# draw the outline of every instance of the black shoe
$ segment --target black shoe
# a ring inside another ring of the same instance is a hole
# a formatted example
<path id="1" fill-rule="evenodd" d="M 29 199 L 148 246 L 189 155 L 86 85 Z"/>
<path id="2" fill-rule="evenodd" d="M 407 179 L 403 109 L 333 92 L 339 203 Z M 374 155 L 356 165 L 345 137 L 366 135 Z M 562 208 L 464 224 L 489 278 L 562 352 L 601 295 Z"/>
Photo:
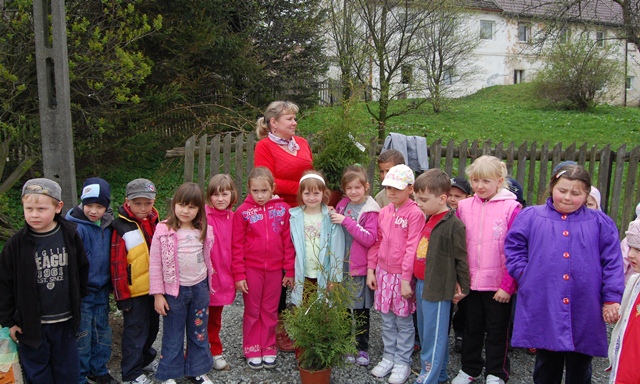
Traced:
<path id="1" fill-rule="evenodd" d="M 463 340 L 462 336 L 456 336 L 455 338 L 454 347 L 454 351 L 457 353 L 461 353 Z"/>
<path id="2" fill-rule="evenodd" d="M 108 373 L 107 374 L 98 376 L 88 376 L 87 379 L 95 383 L 102 384 L 118 384 L 118 381 Z"/>

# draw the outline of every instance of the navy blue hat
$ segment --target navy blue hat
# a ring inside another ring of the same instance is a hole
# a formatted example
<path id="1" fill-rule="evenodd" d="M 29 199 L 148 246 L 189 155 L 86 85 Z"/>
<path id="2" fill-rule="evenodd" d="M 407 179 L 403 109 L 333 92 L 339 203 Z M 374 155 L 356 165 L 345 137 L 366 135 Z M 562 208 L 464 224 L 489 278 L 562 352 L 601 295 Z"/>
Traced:
<path id="1" fill-rule="evenodd" d="M 453 177 L 455 178 L 451 178 L 451 187 L 455 187 L 461 190 L 467 195 L 471 195 L 471 188 L 470 184 L 465 178 L 461 177 Z"/>
<path id="2" fill-rule="evenodd" d="M 507 180 L 508 184 L 507 186 L 510 191 L 516 195 L 516 200 L 521 204 L 523 208 L 526 206 L 526 202 L 524 198 L 524 194 L 522 186 L 514 179 L 508 176 Z"/>
<path id="3" fill-rule="evenodd" d="M 110 185 L 104 180 L 100 178 L 90 178 L 84 181 L 81 197 L 82 204 L 84 205 L 96 203 L 108 208 L 110 205 Z"/>

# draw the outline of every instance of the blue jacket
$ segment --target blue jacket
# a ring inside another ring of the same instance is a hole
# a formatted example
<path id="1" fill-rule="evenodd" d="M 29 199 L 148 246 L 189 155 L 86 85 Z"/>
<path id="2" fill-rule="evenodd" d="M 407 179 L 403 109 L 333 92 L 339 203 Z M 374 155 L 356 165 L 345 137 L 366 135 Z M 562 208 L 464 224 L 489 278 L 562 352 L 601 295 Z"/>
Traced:
<path id="1" fill-rule="evenodd" d="M 323 269 L 318 274 L 318 286 L 322 288 L 326 287 L 327 281 L 338 282 L 342 281 L 345 246 L 344 234 L 341 226 L 337 224 L 333 224 L 328 213 L 328 207 L 323 203 L 322 208 L 323 218 L 320 243 L 324 245 L 320 249 L 319 262 Z M 295 284 L 291 296 L 292 303 L 295 305 L 301 304 L 304 283 L 305 259 L 306 252 L 305 247 L 304 218 L 303 207 L 290 208 L 290 225 L 291 235 L 296 253 L 295 262 Z"/>
<path id="2" fill-rule="evenodd" d="M 80 205 L 67 212 L 66 218 L 77 225 L 77 232 L 81 237 L 90 266 L 89 269 L 89 275 L 88 288 L 89 292 L 95 292 L 109 284 L 110 284 L 110 254 L 112 230 L 111 224 L 114 219 L 112 208 L 108 208 L 100 222 L 100 227 L 89 220 L 84 213 L 81 205 Z"/>

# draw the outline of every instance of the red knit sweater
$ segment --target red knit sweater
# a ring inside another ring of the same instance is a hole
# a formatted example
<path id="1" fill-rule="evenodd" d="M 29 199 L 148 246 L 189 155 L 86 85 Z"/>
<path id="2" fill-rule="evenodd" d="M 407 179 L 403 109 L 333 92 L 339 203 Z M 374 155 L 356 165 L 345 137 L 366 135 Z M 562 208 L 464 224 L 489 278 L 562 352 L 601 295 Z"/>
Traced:
<path id="1" fill-rule="evenodd" d="M 282 149 L 274 142 L 268 138 L 261 139 L 256 145 L 254 156 L 254 167 L 264 166 L 270 169 L 274 176 L 276 185 L 275 193 L 282 198 L 288 204 L 292 207 L 298 206 L 296 199 L 299 186 L 299 181 L 304 171 L 313 169 L 312 160 L 312 153 L 307 141 L 303 138 L 296 136 L 295 139 L 300 148 L 295 156 Z"/>

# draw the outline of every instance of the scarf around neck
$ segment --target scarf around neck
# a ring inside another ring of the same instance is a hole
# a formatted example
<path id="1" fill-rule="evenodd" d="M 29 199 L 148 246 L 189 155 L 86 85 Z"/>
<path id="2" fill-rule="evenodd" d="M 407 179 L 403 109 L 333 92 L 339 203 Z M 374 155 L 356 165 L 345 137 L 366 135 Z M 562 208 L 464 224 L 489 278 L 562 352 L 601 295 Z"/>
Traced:
<path id="1" fill-rule="evenodd" d="M 294 137 L 293 136 L 290 140 L 286 140 L 282 138 L 281 138 L 270 132 L 269 131 L 268 138 L 274 142 L 279 145 L 287 145 L 287 147 L 290 152 L 294 152 L 300 149 L 300 147 L 296 142 Z"/>

